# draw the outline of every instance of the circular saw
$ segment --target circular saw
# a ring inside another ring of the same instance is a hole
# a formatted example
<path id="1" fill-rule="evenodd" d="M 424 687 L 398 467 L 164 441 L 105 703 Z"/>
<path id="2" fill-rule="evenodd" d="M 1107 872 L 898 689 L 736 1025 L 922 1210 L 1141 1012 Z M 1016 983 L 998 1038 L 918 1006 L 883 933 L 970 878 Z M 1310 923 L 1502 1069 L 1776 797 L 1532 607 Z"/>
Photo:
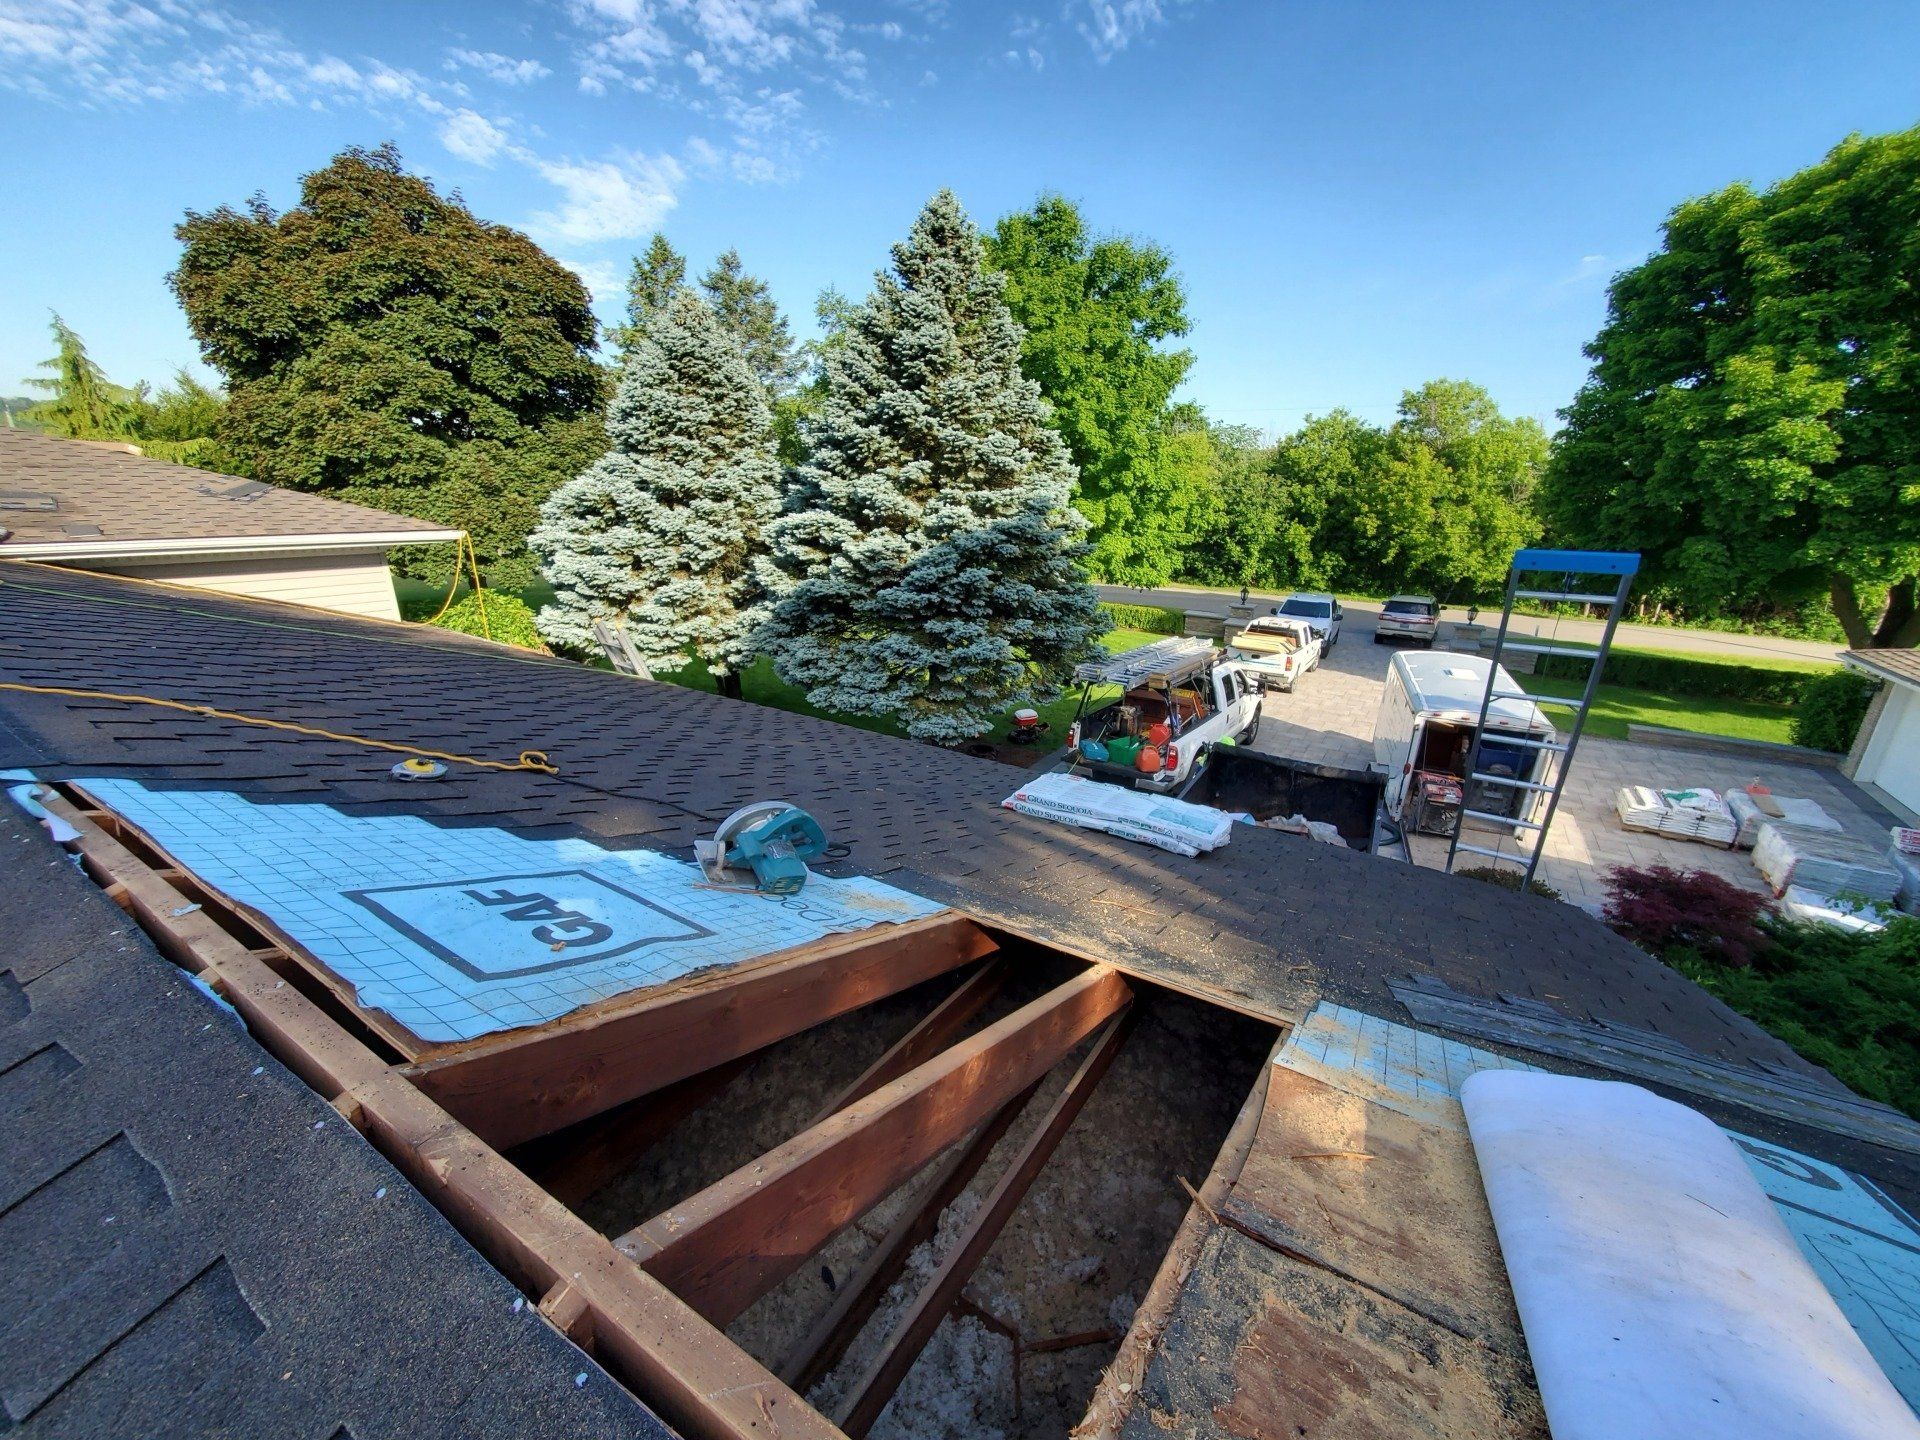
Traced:
<path id="1" fill-rule="evenodd" d="M 772 895 L 794 895 L 804 886 L 810 874 L 805 863 L 823 856 L 829 844 L 819 821 L 805 811 L 785 801 L 758 801 L 742 807 L 721 822 L 712 840 L 695 841 L 695 855 L 709 883 L 736 889 L 752 889 Z"/>

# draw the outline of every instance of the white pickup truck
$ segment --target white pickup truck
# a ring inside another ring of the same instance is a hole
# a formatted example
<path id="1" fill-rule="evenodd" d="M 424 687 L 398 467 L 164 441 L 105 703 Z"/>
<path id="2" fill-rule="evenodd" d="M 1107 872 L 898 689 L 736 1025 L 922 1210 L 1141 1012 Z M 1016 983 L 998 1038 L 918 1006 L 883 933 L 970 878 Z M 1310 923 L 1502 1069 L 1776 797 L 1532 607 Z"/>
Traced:
<path id="1" fill-rule="evenodd" d="M 1288 617 L 1265 616 L 1255 618 L 1227 641 L 1226 656 L 1263 678 L 1270 685 L 1290 693 L 1300 677 L 1321 664 L 1324 642 L 1308 622 Z"/>
<path id="2" fill-rule="evenodd" d="M 1260 718 L 1263 684 L 1246 666 L 1226 659 L 1203 637 L 1176 637 L 1078 667 L 1074 678 L 1085 685 L 1077 715 L 1068 733 L 1068 767 L 1076 773 L 1157 793 L 1175 792 L 1191 778 L 1206 746 L 1231 737 L 1237 741 L 1253 738 Z M 1111 686 L 1122 692 L 1116 700 L 1107 695 Z"/>

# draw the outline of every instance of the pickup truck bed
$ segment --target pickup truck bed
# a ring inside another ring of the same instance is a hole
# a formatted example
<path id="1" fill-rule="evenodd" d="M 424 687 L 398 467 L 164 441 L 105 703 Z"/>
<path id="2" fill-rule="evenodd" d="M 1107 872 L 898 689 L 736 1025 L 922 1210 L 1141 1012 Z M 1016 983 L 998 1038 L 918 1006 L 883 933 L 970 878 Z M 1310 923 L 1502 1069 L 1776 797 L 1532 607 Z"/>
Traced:
<path id="1" fill-rule="evenodd" d="M 1260 820 L 1295 814 L 1334 825 L 1353 850 L 1372 851 L 1376 819 L 1385 779 L 1373 771 L 1312 764 L 1239 747 L 1214 746 L 1208 753 L 1207 762 L 1178 797 L 1232 812 L 1245 811 Z"/>

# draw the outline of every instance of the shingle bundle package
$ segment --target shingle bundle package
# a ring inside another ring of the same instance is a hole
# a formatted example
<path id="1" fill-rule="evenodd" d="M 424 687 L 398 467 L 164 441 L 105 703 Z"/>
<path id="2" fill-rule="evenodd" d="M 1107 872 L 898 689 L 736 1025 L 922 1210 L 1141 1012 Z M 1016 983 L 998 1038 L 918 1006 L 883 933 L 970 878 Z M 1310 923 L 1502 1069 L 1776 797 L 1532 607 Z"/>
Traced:
<path id="1" fill-rule="evenodd" d="M 1003 806 L 1027 814 L 1081 828 L 1098 830 L 1191 857 L 1229 843 L 1233 818 L 1216 808 L 1155 796 L 1057 772 L 1039 775 L 1002 801 Z"/>
<path id="2" fill-rule="evenodd" d="M 1615 807 L 1624 828 L 1727 847 L 1733 845 L 1737 828 L 1733 815 L 1717 793 L 1709 789 L 1660 790 L 1642 786 L 1628 786 L 1616 791 Z"/>
<path id="3" fill-rule="evenodd" d="M 1736 788 L 1725 792 L 1724 800 L 1738 827 L 1734 843 L 1736 849 L 1751 849 L 1756 842 L 1760 827 L 1771 819 L 1811 829 L 1838 831 L 1843 829 L 1841 823 L 1833 819 L 1816 801 L 1778 796 L 1771 797 L 1781 813 L 1776 816 L 1763 811 L 1756 800 L 1745 789 Z"/>
<path id="4" fill-rule="evenodd" d="M 1762 825 L 1753 850 L 1753 863 L 1778 897 L 1794 885 L 1824 896 L 1850 895 L 1877 901 L 1892 901 L 1900 888 L 1901 876 L 1877 846 L 1846 834 L 1807 828 L 1771 820 Z"/>

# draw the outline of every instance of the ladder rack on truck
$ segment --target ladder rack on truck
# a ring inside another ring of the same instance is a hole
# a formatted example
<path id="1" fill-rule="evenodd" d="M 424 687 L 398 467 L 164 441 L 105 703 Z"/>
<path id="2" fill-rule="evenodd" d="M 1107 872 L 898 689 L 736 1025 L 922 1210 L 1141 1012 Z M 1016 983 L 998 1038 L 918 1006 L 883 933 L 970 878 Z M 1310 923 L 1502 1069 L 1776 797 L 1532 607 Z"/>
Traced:
<path id="1" fill-rule="evenodd" d="M 1203 637 L 1171 637 L 1102 660 L 1086 662 L 1075 668 L 1075 681 L 1112 684 L 1127 689 L 1164 674 L 1189 670 L 1213 657 L 1214 651 L 1211 641 Z"/>

